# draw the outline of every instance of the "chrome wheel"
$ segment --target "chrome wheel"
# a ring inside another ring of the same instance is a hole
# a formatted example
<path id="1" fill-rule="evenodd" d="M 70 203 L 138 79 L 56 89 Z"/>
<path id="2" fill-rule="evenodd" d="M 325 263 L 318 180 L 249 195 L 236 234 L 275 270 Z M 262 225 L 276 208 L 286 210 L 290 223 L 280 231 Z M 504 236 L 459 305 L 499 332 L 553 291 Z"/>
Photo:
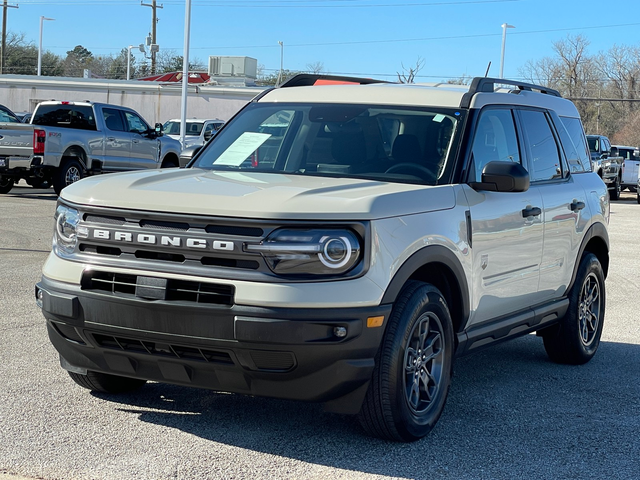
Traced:
<path id="1" fill-rule="evenodd" d="M 415 413 L 422 413 L 430 407 L 440 388 L 443 374 L 444 350 L 442 326 L 438 317 L 431 313 L 425 313 L 418 320 L 412 329 L 404 356 L 405 373 L 404 382 L 405 399 L 410 409 Z"/>
<path id="2" fill-rule="evenodd" d="M 587 347 L 591 345 L 595 339 L 598 328 L 600 318 L 601 304 L 600 286 L 597 277 L 591 272 L 585 279 L 581 290 L 579 302 L 579 320 L 580 336 L 583 344 Z"/>
<path id="3" fill-rule="evenodd" d="M 80 180 L 82 177 L 81 173 L 79 169 L 79 168 L 74 165 L 70 167 L 69 167 L 65 174 L 65 185 L 69 185 Z"/>

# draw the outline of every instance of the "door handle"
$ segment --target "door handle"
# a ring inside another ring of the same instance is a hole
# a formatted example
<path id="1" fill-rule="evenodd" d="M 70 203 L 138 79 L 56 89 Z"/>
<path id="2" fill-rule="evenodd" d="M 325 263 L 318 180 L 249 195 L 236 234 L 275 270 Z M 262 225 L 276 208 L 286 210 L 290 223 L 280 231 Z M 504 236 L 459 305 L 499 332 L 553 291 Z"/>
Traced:
<path id="1" fill-rule="evenodd" d="M 139 143 L 139 140 L 137 139 L 132 139 L 132 143 Z"/>
<path id="2" fill-rule="evenodd" d="M 115 137 L 107 137 L 107 140 L 110 141 L 114 141 L 116 140 Z"/>
<path id="3" fill-rule="evenodd" d="M 532 207 L 528 206 L 528 207 L 522 210 L 522 216 L 526 218 L 528 217 L 541 215 L 542 211 L 539 207 Z"/>
<path id="4" fill-rule="evenodd" d="M 572 211 L 579 211 L 585 208 L 585 203 L 580 201 L 574 200 L 570 205 L 571 212 Z"/>

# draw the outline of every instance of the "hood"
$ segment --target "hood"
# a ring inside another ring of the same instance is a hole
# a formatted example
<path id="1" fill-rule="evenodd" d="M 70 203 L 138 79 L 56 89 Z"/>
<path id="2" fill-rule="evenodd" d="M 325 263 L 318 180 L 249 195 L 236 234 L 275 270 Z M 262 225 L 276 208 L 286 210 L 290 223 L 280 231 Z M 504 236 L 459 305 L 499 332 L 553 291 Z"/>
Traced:
<path id="1" fill-rule="evenodd" d="M 190 168 L 130 172 L 89 177 L 66 187 L 61 193 L 62 199 L 78 204 L 139 210 L 203 215 L 268 219 L 367 220 L 453 208 L 455 204 L 454 188 L 449 184 L 435 187 L 343 178 L 331 178 L 251 172 L 219 172 Z"/>

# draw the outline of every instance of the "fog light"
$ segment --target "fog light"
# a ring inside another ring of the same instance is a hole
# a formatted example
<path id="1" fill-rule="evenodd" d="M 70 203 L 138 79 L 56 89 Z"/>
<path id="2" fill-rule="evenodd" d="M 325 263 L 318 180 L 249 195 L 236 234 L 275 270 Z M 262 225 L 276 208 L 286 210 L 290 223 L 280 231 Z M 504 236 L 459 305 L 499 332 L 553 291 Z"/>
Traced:
<path id="1" fill-rule="evenodd" d="M 339 327 L 334 327 L 333 332 L 335 337 L 342 338 L 346 337 L 347 333 L 347 328 L 342 326 L 337 326 Z"/>
<path id="2" fill-rule="evenodd" d="M 43 305 L 43 290 L 36 288 L 36 303 L 41 309 Z"/>

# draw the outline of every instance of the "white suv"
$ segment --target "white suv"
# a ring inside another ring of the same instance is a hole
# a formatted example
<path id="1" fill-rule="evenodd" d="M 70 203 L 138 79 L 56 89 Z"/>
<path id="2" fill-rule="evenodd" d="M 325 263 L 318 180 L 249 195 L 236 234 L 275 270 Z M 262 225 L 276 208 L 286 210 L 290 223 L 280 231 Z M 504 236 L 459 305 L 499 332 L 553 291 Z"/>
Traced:
<path id="1" fill-rule="evenodd" d="M 396 441 L 413 441 L 429 433 L 442 413 L 450 385 L 454 358 L 520 335 L 537 332 L 553 362 L 585 364 L 598 349 L 605 314 L 605 279 L 609 264 L 609 198 L 603 181 L 590 170 L 590 156 L 578 112 L 572 103 L 545 87 L 489 78 L 475 78 L 470 86 L 397 84 L 304 74 L 255 98 L 197 155 L 188 169 L 130 173 L 80 181 L 63 190 L 56 212 L 54 246 L 36 290 L 52 342 L 74 381 L 88 389 L 113 393 L 135 389 L 150 380 L 253 395 L 321 402 L 331 411 L 357 415 L 367 433 Z"/>

